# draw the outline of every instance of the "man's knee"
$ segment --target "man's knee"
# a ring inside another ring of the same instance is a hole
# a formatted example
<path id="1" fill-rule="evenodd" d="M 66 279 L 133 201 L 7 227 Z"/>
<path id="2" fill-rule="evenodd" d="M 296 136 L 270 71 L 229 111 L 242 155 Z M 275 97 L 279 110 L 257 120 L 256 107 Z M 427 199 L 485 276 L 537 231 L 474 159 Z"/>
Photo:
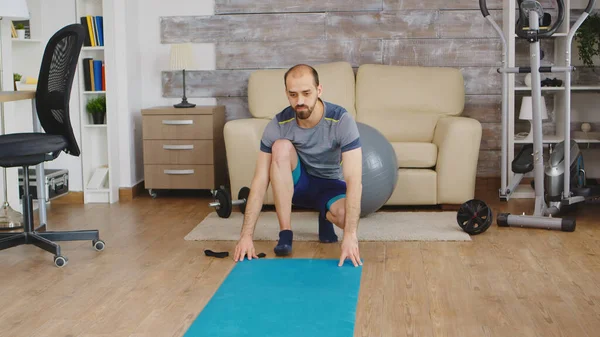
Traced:
<path id="1" fill-rule="evenodd" d="M 287 139 L 277 139 L 272 146 L 272 160 L 277 162 L 278 161 L 283 161 L 287 160 L 290 161 L 295 153 L 295 149 L 292 143 Z"/>
<path id="2" fill-rule="evenodd" d="M 334 219 L 334 220 L 339 223 L 335 223 L 340 226 L 344 224 L 345 218 L 345 199 L 343 198 L 334 202 L 331 206 L 329 210 L 329 211 Z"/>

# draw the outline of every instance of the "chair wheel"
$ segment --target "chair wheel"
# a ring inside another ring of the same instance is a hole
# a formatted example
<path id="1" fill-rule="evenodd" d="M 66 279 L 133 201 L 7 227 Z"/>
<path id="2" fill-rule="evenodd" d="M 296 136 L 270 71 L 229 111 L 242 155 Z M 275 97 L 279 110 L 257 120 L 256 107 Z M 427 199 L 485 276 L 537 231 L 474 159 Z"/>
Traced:
<path id="1" fill-rule="evenodd" d="M 55 256 L 54 258 L 54 262 L 56 266 L 60 268 L 65 266 L 68 262 L 68 260 L 66 257 L 60 256 Z"/>
<path id="2" fill-rule="evenodd" d="M 95 250 L 99 251 L 103 251 L 105 247 L 105 242 L 101 240 L 94 240 L 92 243 Z"/>

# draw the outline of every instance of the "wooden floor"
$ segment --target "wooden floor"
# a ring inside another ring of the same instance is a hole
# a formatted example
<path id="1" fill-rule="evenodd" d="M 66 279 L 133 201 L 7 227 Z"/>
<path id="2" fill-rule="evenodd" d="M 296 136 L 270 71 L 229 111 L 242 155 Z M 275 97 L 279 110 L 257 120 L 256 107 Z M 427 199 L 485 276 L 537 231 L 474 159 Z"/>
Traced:
<path id="1" fill-rule="evenodd" d="M 493 227 L 470 242 L 426 242 L 360 243 L 361 255 L 365 262 L 357 312 L 355 336 L 455 336 L 459 337 L 504 336 L 555 336 L 594 337 L 600 334 L 600 205 L 583 205 L 578 211 L 577 230 L 572 233 L 543 230 Z M 69 259 L 69 264 L 61 269 L 54 267 L 51 255 L 31 246 L 13 248 L 0 252 L 0 336 L 53 337 L 69 336 L 86 337 L 113 337 L 182 336 L 234 265 L 233 260 L 205 257 L 204 249 L 233 252 L 235 242 L 189 242 L 182 239 L 211 210 L 207 206 L 209 199 L 196 196 L 165 196 L 154 199 L 144 196 L 130 202 L 113 205 L 52 205 L 48 214 L 51 230 L 98 228 L 107 244 L 106 250 L 100 253 L 93 250 L 90 242 L 62 243 L 63 252 Z M 339 258 L 339 245 L 295 242 L 293 257 Z M 520 201 L 499 202 L 496 194 L 484 198 L 497 211 L 528 212 L 532 203 Z M 273 242 L 257 242 L 256 249 L 272 257 Z"/>

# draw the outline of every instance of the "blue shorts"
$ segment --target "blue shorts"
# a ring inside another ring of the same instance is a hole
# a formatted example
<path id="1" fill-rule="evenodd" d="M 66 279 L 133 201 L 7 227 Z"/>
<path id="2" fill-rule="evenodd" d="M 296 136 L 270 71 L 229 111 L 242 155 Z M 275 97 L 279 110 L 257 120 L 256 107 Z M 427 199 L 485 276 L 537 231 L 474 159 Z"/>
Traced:
<path id="1" fill-rule="evenodd" d="M 299 158 L 297 165 L 292 173 L 294 185 L 294 192 L 291 204 L 302 207 L 315 209 L 324 214 L 328 211 L 333 203 L 338 200 L 346 197 L 346 185 L 345 181 L 336 179 L 326 179 L 313 176 L 307 173 Z"/>

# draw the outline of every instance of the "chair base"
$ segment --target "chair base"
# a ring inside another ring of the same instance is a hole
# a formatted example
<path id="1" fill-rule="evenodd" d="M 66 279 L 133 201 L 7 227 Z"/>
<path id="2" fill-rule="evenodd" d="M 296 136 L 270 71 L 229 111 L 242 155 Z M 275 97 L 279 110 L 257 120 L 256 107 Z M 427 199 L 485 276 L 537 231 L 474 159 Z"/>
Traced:
<path id="1" fill-rule="evenodd" d="M 100 240 L 98 230 L 53 231 L 46 231 L 46 224 L 43 224 L 33 230 L 33 209 L 31 196 L 27 193 L 23 196 L 24 207 L 23 211 L 24 217 L 24 232 L 14 232 L 0 233 L 0 251 L 17 246 L 31 244 L 36 246 L 46 251 L 54 254 L 54 262 L 57 267 L 64 267 L 68 262 L 67 258 L 61 255 L 61 247 L 54 241 L 82 241 L 91 240 L 93 248 L 99 251 L 104 250 L 105 245 L 104 241 Z M 29 191 L 28 167 L 24 166 L 24 190 Z"/>
<path id="2" fill-rule="evenodd" d="M 99 232 L 96 230 L 79 230 L 77 231 L 55 231 L 37 232 L 37 231 L 13 233 L 0 233 L 0 251 L 6 249 L 22 245 L 31 244 L 36 246 L 50 253 L 54 253 L 54 262 L 57 267 L 62 267 L 67 264 L 67 259 L 61 253 L 61 247 L 54 241 L 80 241 L 91 240 L 93 248 L 100 252 L 105 248 L 105 243 L 99 239 Z"/>

